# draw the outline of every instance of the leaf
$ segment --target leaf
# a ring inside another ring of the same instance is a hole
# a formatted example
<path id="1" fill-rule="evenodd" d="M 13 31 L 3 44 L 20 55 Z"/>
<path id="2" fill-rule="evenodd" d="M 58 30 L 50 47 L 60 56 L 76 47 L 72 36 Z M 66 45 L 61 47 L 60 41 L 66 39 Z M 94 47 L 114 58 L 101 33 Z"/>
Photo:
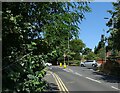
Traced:
<path id="1" fill-rule="evenodd" d="M 26 76 L 30 79 L 34 79 L 36 77 L 33 75 L 29 74 Z"/>
<path id="2" fill-rule="evenodd" d="M 36 45 L 36 43 L 35 42 L 31 42 L 32 45 Z"/>

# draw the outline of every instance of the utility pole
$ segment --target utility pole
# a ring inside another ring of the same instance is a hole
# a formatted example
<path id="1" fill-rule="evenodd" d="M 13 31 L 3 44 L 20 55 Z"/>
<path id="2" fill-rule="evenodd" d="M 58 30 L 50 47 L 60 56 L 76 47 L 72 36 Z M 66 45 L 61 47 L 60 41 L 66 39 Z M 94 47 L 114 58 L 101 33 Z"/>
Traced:
<path id="1" fill-rule="evenodd" d="M 69 31 L 68 33 L 68 66 L 69 64 Z"/>
<path id="2" fill-rule="evenodd" d="M 104 47 L 105 51 L 104 49 L 105 53 L 105 64 L 106 62 L 106 33 L 104 29 L 103 28 L 104 34 Z"/>
<path id="3" fill-rule="evenodd" d="M 105 50 L 105 63 L 106 61 L 106 33 L 104 29 L 103 28 L 104 34 L 104 38 Z M 110 19 L 106 17 L 105 17 L 104 19 Z"/>

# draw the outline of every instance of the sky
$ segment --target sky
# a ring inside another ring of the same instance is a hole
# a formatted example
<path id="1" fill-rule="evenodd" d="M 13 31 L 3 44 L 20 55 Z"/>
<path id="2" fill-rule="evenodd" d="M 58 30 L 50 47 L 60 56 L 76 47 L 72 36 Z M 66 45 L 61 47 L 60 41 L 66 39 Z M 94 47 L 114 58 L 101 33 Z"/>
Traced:
<path id="1" fill-rule="evenodd" d="M 97 46 L 99 41 L 100 41 L 102 33 L 103 35 L 104 33 L 103 28 L 106 32 L 109 28 L 106 26 L 106 21 L 107 23 L 109 19 L 104 19 L 105 17 L 109 18 L 112 16 L 106 11 L 109 10 L 113 10 L 113 7 L 111 2 L 93 2 L 89 4 L 89 5 L 92 10 L 93 11 L 89 13 L 85 13 L 85 15 L 86 19 L 83 20 L 79 26 L 81 30 L 80 31 L 79 37 L 86 45 L 86 47 L 91 48 L 93 51 L 94 49 L 94 47 Z M 107 32 L 106 34 L 107 38 L 109 35 Z"/>

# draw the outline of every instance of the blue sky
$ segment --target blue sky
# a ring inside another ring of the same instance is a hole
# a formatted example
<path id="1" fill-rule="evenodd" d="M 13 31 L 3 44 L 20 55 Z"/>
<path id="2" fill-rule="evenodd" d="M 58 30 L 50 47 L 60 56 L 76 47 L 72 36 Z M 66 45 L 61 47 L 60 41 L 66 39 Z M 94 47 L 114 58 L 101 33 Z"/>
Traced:
<path id="1" fill-rule="evenodd" d="M 83 41 L 86 45 L 86 47 L 88 47 L 92 49 L 93 50 L 96 45 L 97 47 L 99 40 L 100 42 L 101 34 L 103 34 L 104 33 L 103 29 L 106 30 L 108 30 L 108 26 L 107 28 L 106 23 L 109 19 L 103 19 L 106 17 L 110 18 L 112 16 L 106 11 L 109 10 L 113 10 L 113 7 L 111 2 L 93 2 L 89 4 L 90 8 L 91 6 L 92 12 L 88 13 L 85 14 L 86 19 L 83 20 L 79 26 L 81 30 L 80 31 L 79 38 L 83 40 Z M 106 36 L 109 36 L 109 34 L 106 34 Z"/>

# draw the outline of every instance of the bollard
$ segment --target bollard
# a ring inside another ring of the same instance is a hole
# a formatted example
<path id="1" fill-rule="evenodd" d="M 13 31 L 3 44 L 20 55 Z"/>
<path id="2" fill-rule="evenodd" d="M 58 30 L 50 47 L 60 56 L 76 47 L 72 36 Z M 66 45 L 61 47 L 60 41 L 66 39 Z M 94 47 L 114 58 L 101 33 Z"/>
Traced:
<path id="1" fill-rule="evenodd" d="M 60 67 L 62 67 L 62 63 L 60 63 Z"/>
<path id="2" fill-rule="evenodd" d="M 64 69 L 67 67 L 65 63 L 64 65 Z"/>

